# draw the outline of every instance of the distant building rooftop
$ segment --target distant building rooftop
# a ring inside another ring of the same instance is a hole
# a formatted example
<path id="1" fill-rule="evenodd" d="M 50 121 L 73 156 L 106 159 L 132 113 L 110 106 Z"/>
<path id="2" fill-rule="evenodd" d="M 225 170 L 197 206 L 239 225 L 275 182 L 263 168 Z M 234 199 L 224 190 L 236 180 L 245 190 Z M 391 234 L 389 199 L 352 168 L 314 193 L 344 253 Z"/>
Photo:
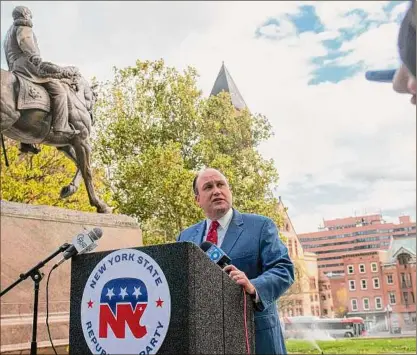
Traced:
<path id="1" fill-rule="evenodd" d="M 343 228 L 344 227 L 350 227 L 355 226 L 359 224 L 383 223 L 382 215 L 378 214 L 373 214 L 375 215 L 354 216 L 356 217 L 341 218 L 330 220 L 324 220 L 324 228 L 331 228 L 333 229 L 337 227 Z"/>
<path id="2" fill-rule="evenodd" d="M 410 254 L 415 258 L 416 256 L 416 238 L 414 237 L 408 238 L 410 237 L 405 237 L 407 238 L 394 238 L 390 247 L 387 252 L 387 261 L 394 261 L 400 252 L 406 252 Z"/>
<path id="3" fill-rule="evenodd" d="M 222 92 L 222 91 L 226 92 L 230 94 L 232 103 L 235 108 L 239 110 L 243 110 L 247 107 L 245 102 L 238 89 L 233 79 L 227 69 L 223 62 L 219 72 L 211 92 L 210 96 L 215 96 Z"/>

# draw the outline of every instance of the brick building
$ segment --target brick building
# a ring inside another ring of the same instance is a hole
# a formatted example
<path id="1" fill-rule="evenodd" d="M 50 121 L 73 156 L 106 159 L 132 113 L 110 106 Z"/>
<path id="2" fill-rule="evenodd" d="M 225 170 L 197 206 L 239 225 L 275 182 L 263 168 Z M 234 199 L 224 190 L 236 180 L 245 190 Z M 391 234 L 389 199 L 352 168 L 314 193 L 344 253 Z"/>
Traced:
<path id="1" fill-rule="evenodd" d="M 320 273 L 325 274 L 332 271 L 332 275 L 344 273 L 344 264 L 343 257 L 346 255 L 355 255 L 364 251 L 369 251 L 387 250 L 393 237 L 397 238 L 416 237 L 416 223 L 411 221 L 409 216 L 403 216 L 399 218 L 399 223 L 385 223 L 381 214 L 352 217 L 324 221 L 323 226 L 316 232 L 300 234 L 298 237 L 304 250 L 315 253 L 317 257 L 318 266 Z"/>
<path id="2" fill-rule="evenodd" d="M 377 328 L 381 330 L 388 330 L 398 326 L 404 329 L 415 329 L 416 323 L 416 305 L 415 301 L 416 271 L 416 237 L 394 237 L 388 249 L 384 251 L 370 251 L 346 255 L 342 257 L 344 273 L 328 274 L 331 286 L 331 290 L 335 303 L 335 309 L 346 307 L 346 316 L 361 316 L 368 324 L 368 329 Z"/>

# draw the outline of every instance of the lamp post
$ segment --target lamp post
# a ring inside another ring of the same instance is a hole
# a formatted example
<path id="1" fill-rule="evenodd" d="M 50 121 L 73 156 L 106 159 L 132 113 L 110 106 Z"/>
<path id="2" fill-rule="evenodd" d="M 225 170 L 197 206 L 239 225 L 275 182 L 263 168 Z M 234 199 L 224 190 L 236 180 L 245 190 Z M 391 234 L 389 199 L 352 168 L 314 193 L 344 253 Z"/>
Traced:
<path id="1" fill-rule="evenodd" d="M 386 313 L 387 312 L 388 328 L 390 334 L 392 333 L 391 320 L 391 316 L 392 308 L 390 304 L 388 304 L 385 308 Z"/>

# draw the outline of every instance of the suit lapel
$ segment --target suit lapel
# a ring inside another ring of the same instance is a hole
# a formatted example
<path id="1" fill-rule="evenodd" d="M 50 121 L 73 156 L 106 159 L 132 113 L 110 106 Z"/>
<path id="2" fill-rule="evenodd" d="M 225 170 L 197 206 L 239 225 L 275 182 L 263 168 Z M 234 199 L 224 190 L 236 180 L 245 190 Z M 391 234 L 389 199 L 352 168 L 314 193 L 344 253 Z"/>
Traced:
<path id="1" fill-rule="evenodd" d="M 198 245 L 201 245 L 206 227 L 206 220 L 203 221 L 197 225 L 196 229 L 191 241 Z"/>
<path id="2" fill-rule="evenodd" d="M 235 245 L 240 236 L 243 231 L 243 220 L 241 215 L 237 210 L 233 209 L 233 216 L 226 233 L 225 237 L 221 246 L 221 248 L 226 254 L 230 254 L 231 251 Z"/>

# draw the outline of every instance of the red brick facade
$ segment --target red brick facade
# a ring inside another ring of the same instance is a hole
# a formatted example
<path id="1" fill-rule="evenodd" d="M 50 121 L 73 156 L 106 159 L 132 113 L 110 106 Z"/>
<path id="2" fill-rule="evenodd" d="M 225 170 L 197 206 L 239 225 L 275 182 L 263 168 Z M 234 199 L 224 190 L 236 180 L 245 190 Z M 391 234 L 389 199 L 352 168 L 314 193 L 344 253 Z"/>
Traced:
<path id="1" fill-rule="evenodd" d="M 324 221 L 324 229 L 318 232 L 302 234 L 298 236 L 304 251 L 316 253 L 319 273 L 320 316 L 340 317 L 347 316 L 360 316 L 366 321 L 368 329 L 383 330 L 391 330 L 395 328 L 408 329 L 416 329 L 416 224 L 410 220 L 410 216 L 400 216 L 398 224 L 384 222 L 381 215 L 372 215 Z"/>
<path id="2" fill-rule="evenodd" d="M 324 221 L 324 225 L 319 232 L 306 233 L 298 235 L 299 240 L 302 245 L 304 251 L 308 251 L 317 254 L 318 267 L 321 274 L 330 272 L 335 273 L 344 273 L 343 255 L 350 255 L 372 250 L 388 250 L 392 237 L 416 237 L 416 223 L 411 222 L 410 217 L 406 216 L 400 217 L 400 224 L 388 223 L 384 223 L 383 219 L 381 215 L 369 215 Z"/>
<path id="3" fill-rule="evenodd" d="M 395 238 L 389 251 L 377 251 L 354 254 L 343 257 L 344 275 L 330 275 L 332 290 L 334 297 L 343 290 L 347 290 L 346 309 L 348 316 L 360 316 L 368 322 L 370 328 L 377 326 L 383 330 L 397 325 L 403 329 L 415 328 L 416 322 L 416 291 L 416 274 L 415 251 L 397 245 L 407 241 Z M 411 244 L 415 239 L 407 238 Z M 336 307 L 343 306 L 337 302 Z"/>

